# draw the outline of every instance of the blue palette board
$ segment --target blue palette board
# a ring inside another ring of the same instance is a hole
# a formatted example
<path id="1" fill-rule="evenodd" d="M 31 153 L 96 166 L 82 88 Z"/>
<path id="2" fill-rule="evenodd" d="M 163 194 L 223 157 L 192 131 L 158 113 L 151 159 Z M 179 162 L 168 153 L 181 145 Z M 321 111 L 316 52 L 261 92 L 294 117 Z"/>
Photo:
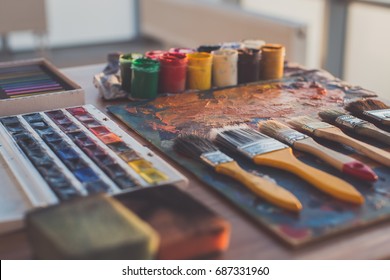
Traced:
<path id="1" fill-rule="evenodd" d="M 0 118 L 0 151 L 1 155 L 13 174 L 16 182 L 33 207 L 41 207 L 100 192 L 115 194 L 136 190 L 140 188 L 172 184 L 179 186 L 185 186 L 188 182 L 186 178 L 149 149 L 138 142 L 124 131 L 100 111 L 91 105 L 85 105 L 76 107 L 4 117 Z"/>

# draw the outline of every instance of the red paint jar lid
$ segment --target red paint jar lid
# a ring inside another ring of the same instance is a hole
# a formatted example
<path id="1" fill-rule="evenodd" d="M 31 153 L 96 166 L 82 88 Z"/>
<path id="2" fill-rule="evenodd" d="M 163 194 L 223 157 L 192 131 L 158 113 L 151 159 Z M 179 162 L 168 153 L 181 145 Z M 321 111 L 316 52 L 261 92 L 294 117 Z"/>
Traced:
<path id="1" fill-rule="evenodd" d="M 167 53 L 167 51 L 159 50 L 152 50 L 154 51 L 149 51 L 145 53 L 145 56 L 148 58 L 157 60 L 163 55 L 166 53 Z"/>
<path id="2" fill-rule="evenodd" d="M 162 66 L 183 66 L 187 64 L 188 58 L 187 60 L 187 55 L 185 54 L 173 52 L 169 52 L 164 54 L 159 59 Z"/>

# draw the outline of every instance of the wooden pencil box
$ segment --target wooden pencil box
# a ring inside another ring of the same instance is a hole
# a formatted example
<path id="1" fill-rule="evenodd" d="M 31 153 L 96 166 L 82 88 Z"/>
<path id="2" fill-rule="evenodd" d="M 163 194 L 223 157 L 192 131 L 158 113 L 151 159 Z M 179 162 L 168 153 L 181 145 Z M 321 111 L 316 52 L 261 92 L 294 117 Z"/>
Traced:
<path id="1" fill-rule="evenodd" d="M 77 84 L 67 77 L 48 61 L 42 58 L 37 59 L 25 60 L 10 62 L 0 63 L 0 116 L 5 116 L 25 113 L 80 105 L 84 104 L 84 90 Z"/>

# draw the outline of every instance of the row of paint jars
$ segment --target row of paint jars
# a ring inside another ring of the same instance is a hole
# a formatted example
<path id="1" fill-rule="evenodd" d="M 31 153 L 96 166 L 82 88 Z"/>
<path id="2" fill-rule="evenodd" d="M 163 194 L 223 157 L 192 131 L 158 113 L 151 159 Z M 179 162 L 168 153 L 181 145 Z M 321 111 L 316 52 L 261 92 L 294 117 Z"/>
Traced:
<path id="1" fill-rule="evenodd" d="M 122 55 L 120 59 L 122 84 L 122 88 L 131 94 L 132 98 L 152 98 L 156 96 L 157 92 L 164 93 L 176 93 L 181 92 L 187 89 L 206 90 L 211 88 L 211 86 L 220 87 L 233 86 L 239 84 L 253 82 L 260 80 L 278 79 L 283 77 L 284 47 L 280 45 L 264 45 L 250 48 L 241 46 L 237 48 L 230 43 L 229 47 L 218 46 L 200 46 L 197 51 L 190 49 L 181 49 L 175 48 L 168 51 L 153 51 L 147 52 L 144 56 L 140 54 L 134 54 Z"/>

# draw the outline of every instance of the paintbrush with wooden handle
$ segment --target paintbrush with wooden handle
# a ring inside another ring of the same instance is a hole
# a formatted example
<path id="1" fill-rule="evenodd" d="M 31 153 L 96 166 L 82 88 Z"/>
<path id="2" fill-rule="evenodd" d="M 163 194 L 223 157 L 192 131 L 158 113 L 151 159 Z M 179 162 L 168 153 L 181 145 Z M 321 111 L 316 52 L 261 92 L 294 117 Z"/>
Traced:
<path id="1" fill-rule="evenodd" d="M 386 166 L 390 166 L 390 154 L 384 150 L 362 142 L 355 139 L 345 134 L 337 127 L 327 123 L 305 116 L 300 117 L 296 117 L 289 120 L 288 119 L 288 123 L 294 128 L 304 133 L 328 140 L 337 142 L 351 147 L 362 154 Z"/>
<path id="2" fill-rule="evenodd" d="M 345 181 L 327 173 L 305 164 L 297 159 L 292 153 L 292 149 L 279 141 L 248 127 L 247 125 L 240 125 L 236 126 L 229 126 L 211 130 L 210 137 L 220 145 L 231 151 L 239 153 L 249 158 L 256 164 L 270 166 L 291 172 L 310 183 L 318 189 L 338 199 L 352 203 L 359 204 L 364 204 L 364 197 L 351 185 Z"/>
<path id="3" fill-rule="evenodd" d="M 336 110 L 326 110 L 318 113 L 322 120 L 335 125 L 343 129 L 355 132 L 356 134 L 360 135 L 377 140 L 383 143 L 390 145 L 390 133 L 382 130 L 378 128 L 374 125 L 366 121 L 340 111 Z"/>
<path id="4" fill-rule="evenodd" d="M 302 205 L 298 199 L 290 192 L 270 180 L 268 180 L 250 173 L 241 168 L 238 163 L 218 149 L 210 140 L 194 135 L 186 135 L 176 138 L 175 140 L 173 148 L 181 154 L 201 161 L 214 168 L 214 170 L 218 173 L 226 175 L 238 181 L 247 187 L 251 191 L 270 203 L 290 211 L 298 212 L 302 209 Z"/>
<path id="5" fill-rule="evenodd" d="M 366 181 L 376 181 L 378 177 L 370 167 L 359 161 L 341 153 L 337 152 L 317 143 L 312 138 L 293 129 L 277 121 L 271 120 L 270 120 L 259 123 L 259 130 L 263 133 L 280 141 L 300 151 L 309 153 L 321 159 L 338 170 L 344 173 Z"/>
<path id="6" fill-rule="evenodd" d="M 381 101 L 373 99 L 364 99 L 356 101 L 350 103 L 345 106 L 345 109 L 355 115 L 374 122 L 375 123 L 379 123 L 390 127 L 390 107 Z"/>

